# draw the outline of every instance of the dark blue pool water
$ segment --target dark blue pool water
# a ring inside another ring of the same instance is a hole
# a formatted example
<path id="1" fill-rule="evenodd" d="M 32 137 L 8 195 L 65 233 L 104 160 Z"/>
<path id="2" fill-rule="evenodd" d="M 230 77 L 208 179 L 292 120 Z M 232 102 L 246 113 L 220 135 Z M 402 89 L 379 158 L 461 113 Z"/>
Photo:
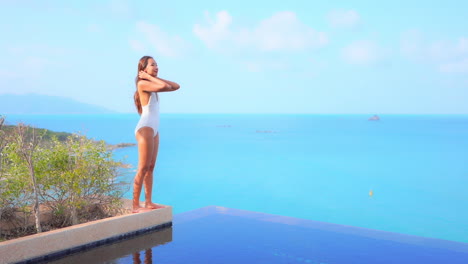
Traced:
<path id="1" fill-rule="evenodd" d="M 180 214 L 175 215 L 172 228 L 168 228 L 121 242 L 64 258 L 54 263 L 185 263 L 312 263 L 316 264 L 353 263 L 468 263 L 468 244 L 457 242 L 419 237 L 300 219 L 211 206 Z"/>

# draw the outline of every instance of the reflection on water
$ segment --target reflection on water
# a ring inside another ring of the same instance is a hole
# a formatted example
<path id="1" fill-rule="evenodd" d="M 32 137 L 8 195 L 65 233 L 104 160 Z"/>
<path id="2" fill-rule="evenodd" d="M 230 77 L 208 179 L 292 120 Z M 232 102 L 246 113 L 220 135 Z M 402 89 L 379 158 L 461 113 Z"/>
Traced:
<path id="1" fill-rule="evenodd" d="M 49 263 L 58 264 L 65 264 L 98 263 L 115 263 L 115 259 L 123 259 L 130 258 L 124 263 L 131 263 L 131 259 L 133 258 L 133 264 L 139 264 L 143 262 L 141 258 L 143 254 L 143 260 L 145 264 L 152 263 L 152 248 L 168 243 L 172 241 L 172 235 L 173 231 L 171 226 L 163 229 L 139 236 L 132 239 L 124 240 L 117 243 L 99 247 L 83 252 L 71 255 Z"/>
<path id="2" fill-rule="evenodd" d="M 144 264 L 152 264 L 152 250 L 153 249 L 149 248 L 145 250 L 144 257 Z M 136 252 L 134 253 L 133 254 L 133 264 L 140 264 L 142 263 L 140 257 L 140 252 Z"/>

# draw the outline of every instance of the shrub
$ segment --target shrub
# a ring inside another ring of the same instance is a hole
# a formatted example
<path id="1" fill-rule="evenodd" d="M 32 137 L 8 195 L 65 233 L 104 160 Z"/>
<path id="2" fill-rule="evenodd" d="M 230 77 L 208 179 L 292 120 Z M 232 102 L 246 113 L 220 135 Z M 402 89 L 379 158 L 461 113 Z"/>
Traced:
<path id="1" fill-rule="evenodd" d="M 19 236 L 32 232 L 30 217 L 33 211 L 35 200 L 33 178 L 37 187 L 38 199 L 42 208 L 52 213 L 52 222 L 46 223 L 46 229 L 56 228 L 103 218 L 114 215 L 120 210 L 123 191 L 122 184 L 117 184 L 115 180 L 118 175 L 121 162 L 115 161 L 112 156 L 112 151 L 108 150 L 104 141 L 97 142 L 78 134 L 72 134 L 65 138 L 48 134 L 47 140 L 43 138 L 31 154 L 31 159 L 29 163 L 23 154 L 25 146 L 18 138 L 20 134 L 11 129 L 7 131 L 2 128 L 3 120 L 0 116 L 0 221 L 9 225 L 9 234 L 0 229 L 1 237 Z M 34 129 L 28 126 L 26 134 L 30 140 L 30 134 Z M 30 169 L 31 165 L 33 169 L 32 174 Z M 41 136 L 46 134 L 41 132 Z"/>
<path id="2" fill-rule="evenodd" d="M 116 209 L 120 207 L 120 199 L 123 193 L 121 188 L 115 183 L 115 179 L 118 174 L 118 169 L 119 163 L 112 159 L 112 152 L 106 150 L 106 146 L 103 141 L 97 142 L 91 140 L 82 135 L 71 135 L 64 143 L 60 141 L 56 138 L 52 138 L 52 142 L 51 147 L 41 151 L 42 158 L 36 163 L 36 168 L 40 179 L 41 191 L 41 196 L 44 204 L 50 208 L 58 218 L 63 220 L 58 224 L 64 226 L 78 223 L 93 217 L 92 214 L 87 213 L 91 207 L 100 208 L 102 214 L 110 214 Z"/>

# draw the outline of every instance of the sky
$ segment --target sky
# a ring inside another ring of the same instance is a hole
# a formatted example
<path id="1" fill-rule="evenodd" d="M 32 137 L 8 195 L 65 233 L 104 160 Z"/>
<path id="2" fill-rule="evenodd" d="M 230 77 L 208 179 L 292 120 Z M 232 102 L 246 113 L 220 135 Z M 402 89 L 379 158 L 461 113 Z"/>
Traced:
<path id="1" fill-rule="evenodd" d="M 128 1 L 122 0 L 100 1 L 24 1 L 0 0 L 0 94 L 39 94 L 65 97 L 124 113 L 135 112 L 133 97 L 138 60 L 145 55 L 152 55 L 159 64 L 159 77 L 180 83 L 180 91 L 160 94 L 162 113 L 282 113 L 327 114 L 468 114 L 468 21 L 467 17 L 468 1 L 329 1 L 244 1 L 199 0 L 195 1 Z"/>

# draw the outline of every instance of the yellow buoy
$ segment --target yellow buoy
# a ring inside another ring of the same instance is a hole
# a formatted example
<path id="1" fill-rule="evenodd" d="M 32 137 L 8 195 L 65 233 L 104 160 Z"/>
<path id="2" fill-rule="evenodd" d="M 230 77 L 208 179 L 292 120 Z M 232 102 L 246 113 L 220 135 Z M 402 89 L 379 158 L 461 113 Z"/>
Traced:
<path id="1" fill-rule="evenodd" d="M 370 190 L 369 192 L 369 196 L 371 196 L 372 197 L 374 193 L 373 194 L 373 190 Z"/>

